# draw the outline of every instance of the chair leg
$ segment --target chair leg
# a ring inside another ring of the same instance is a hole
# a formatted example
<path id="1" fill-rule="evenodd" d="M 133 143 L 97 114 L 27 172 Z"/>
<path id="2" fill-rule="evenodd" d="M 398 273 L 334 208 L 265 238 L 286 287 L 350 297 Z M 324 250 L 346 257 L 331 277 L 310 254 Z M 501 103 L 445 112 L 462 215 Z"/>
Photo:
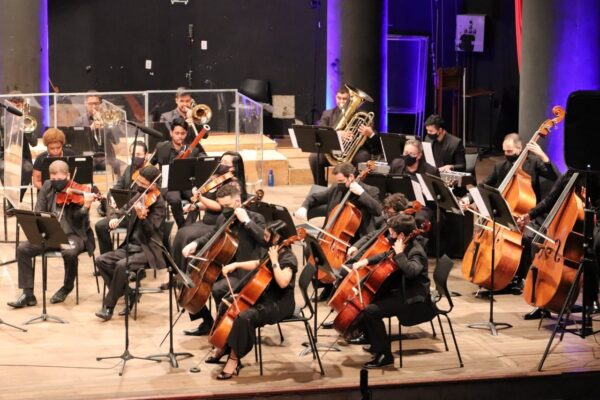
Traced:
<path id="1" fill-rule="evenodd" d="M 262 348 L 262 344 L 261 329 L 259 326 L 258 331 L 258 348 L 259 358 L 260 374 L 262 377 L 263 373 L 263 367 Z"/>
<path id="2" fill-rule="evenodd" d="M 435 327 L 432 320 L 430 320 L 430 322 L 432 330 L 432 337 L 435 338 L 436 338 L 437 334 L 436 333 Z"/>
<path id="3" fill-rule="evenodd" d="M 448 315 L 444 314 L 447 320 L 449 326 L 457 354 L 458 360 L 459 360 L 459 364 L 461 368 L 464 366 L 459 349 L 451 321 Z"/>
<path id="4" fill-rule="evenodd" d="M 280 338 L 280 345 L 283 344 L 284 340 L 284 338 L 281 327 L 279 323 L 277 323 L 277 327 L 279 332 Z"/>
<path id="5" fill-rule="evenodd" d="M 95 256 L 96 255 L 92 254 L 92 258 L 94 271 L 95 280 L 96 280 L 97 291 L 98 295 L 100 292 L 99 285 L 98 270 L 95 261 Z"/>
<path id="6" fill-rule="evenodd" d="M 254 344 L 255 362 L 258 363 L 258 346 L 259 340 L 258 342 L 259 329 L 261 328 L 257 327 L 255 330 L 255 340 Z"/>
<path id="7" fill-rule="evenodd" d="M 437 317 L 440 329 L 444 343 L 446 351 L 449 351 L 448 344 L 447 346 L 447 341 L 445 335 L 445 331 L 444 333 L 443 326 L 441 320 L 438 313 Z M 432 325 L 433 327 L 433 322 Z"/>
<path id="8" fill-rule="evenodd" d="M 398 336 L 399 346 L 399 358 L 400 368 L 403 368 L 403 356 L 402 337 L 401 324 L 399 320 L 398 322 L 398 326 L 399 332 Z"/>
<path id="9" fill-rule="evenodd" d="M 310 327 L 308 321 L 304 321 L 305 329 L 306 329 L 307 335 L 311 349 L 313 353 L 313 360 L 316 356 L 317 361 L 319 365 L 321 375 L 324 376 L 325 374 L 322 364 L 317 346 L 316 346 L 314 337 Z"/>
<path id="10" fill-rule="evenodd" d="M 76 305 L 79 305 L 79 288 L 78 269 L 78 265 L 76 269 L 75 281 L 76 299 Z"/>

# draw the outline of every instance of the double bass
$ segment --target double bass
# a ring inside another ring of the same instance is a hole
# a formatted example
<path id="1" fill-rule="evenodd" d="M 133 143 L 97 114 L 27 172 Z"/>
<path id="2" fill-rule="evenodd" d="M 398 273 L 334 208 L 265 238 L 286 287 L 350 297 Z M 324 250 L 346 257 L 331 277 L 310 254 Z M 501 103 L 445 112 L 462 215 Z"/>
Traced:
<path id="1" fill-rule="evenodd" d="M 273 272 L 269 264 L 269 255 L 266 255 L 255 270 L 250 279 L 245 283 L 240 291 L 234 295 L 233 301 L 227 305 L 227 310 L 219 315 L 212 328 L 209 338 L 209 342 L 217 348 L 224 348 L 232 328 L 234 322 L 238 315 L 252 307 L 260 298 L 264 292 L 271 283 L 273 278 Z M 297 241 L 304 240 L 306 233 L 305 229 L 299 228 L 297 234 L 290 237 L 278 244 L 278 252 L 283 248 Z M 223 300 L 224 304 L 227 301 Z"/>
<path id="2" fill-rule="evenodd" d="M 575 278 L 578 267 L 584 258 L 584 236 L 583 232 L 584 214 L 584 201 L 574 186 L 579 174 L 574 172 L 561 195 L 545 220 L 539 231 L 547 237 L 537 236 L 534 240 L 533 245 L 539 247 L 526 278 L 523 293 L 524 299 L 528 304 L 558 313 L 562 307 Z M 575 301 L 577 294 L 571 299 Z"/>
<path id="3" fill-rule="evenodd" d="M 183 287 L 180 293 L 178 300 L 180 306 L 192 314 L 198 313 L 206 303 L 211 293 L 212 286 L 221 273 L 222 267 L 230 262 L 235 255 L 238 245 L 238 241 L 234 234 L 229 230 L 236 218 L 235 214 L 230 217 L 225 222 L 201 250 L 196 253 L 195 260 L 190 263 L 191 270 L 188 275 L 194 284 L 194 288 Z M 255 196 L 243 203 L 242 208 L 254 202 L 261 201 L 264 194 L 263 190 L 258 190 Z M 200 259 L 200 263 L 195 261 Z"/>
<path id="4" fill-rule="evenodd" d="M 320 246 L 331 268 L 335 270 L 339 270 L 345 261 L 347 248 L 346 244 L 353 238 L 361 224 L 362 218 L 362 213 L 356 206 L 348 201 L 351 194 L 349 189 L 340 202 L 330 212 L 327 218 L 327 224 L 322 230 L 328 234 L 321 234 L 319 240 Z M 368 174 L 374 169 L 374 162 L 370 160 L 367 164 L 367 168 L 360 173 L 357 179 L 363 181 Z M 317 276 L 319 281 L 325 283 L 334 283 L 333 277 L 319 270 Z"/>
<path id="5" fill-rule="evenodd" d="M 495 236 L 492 231 L 492 223 L 488 220 L 481 231 L 475 234 L 465 253 L 462 262 L 462 271 L 464 278 L 481 287 L 491 290 L 500 290 L 507 286 L 513 279 L 518 269 L 522 252 L 522 233 L 509 231 L 497 226 Z M 534 207 L 536 203 L 536 196 L 532 186 L 531 177 L 522 168 L 528 154 L 528 148 L 525 147 L 498 188 L 507 202 L 513 214 L 518 217 L 522 216 Z M 555 105 L 552 110 L 555 117 L 547 120 L 542 123 L 531 139 L 530 143 L 536 142 L 541 137 L 547 136 L 550 130 L 563 120 L 565 115 L 564 108 Z M 495 250 L 494 266 L 491 265 L 491 257 L 494 235 L 495 237 Z M 494 287 L 492 288 L 491 280 L 492 270 L 494 274 Z"/>

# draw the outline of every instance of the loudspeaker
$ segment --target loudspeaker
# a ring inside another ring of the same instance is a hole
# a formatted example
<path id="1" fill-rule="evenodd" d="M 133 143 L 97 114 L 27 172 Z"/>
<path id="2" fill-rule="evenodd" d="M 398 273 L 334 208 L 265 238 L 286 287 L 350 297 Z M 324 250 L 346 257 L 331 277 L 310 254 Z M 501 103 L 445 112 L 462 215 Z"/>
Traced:
<path id="1" fill-rule="evenodd" d="M 575 170 L 580 171 L 600 172 L 600 156 L 598 152 L 600 145 L 599 119 L 600 115 L 600 91 L 582 91 L 574 91 L 568 96 L 565 121 L 564 138 L 564 155 L 565 161 L 568 167 Z"/>

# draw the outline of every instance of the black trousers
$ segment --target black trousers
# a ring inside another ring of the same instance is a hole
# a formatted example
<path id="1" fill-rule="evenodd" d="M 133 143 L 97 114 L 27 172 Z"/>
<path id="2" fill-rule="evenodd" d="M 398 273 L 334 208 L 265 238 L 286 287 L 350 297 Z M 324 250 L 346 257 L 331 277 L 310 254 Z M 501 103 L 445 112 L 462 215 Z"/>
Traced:
<path id="1" fill-rule="evenodd" d="M 320 154 L 317 157 L 317 153 L 311 153 L 309 157 L 309 163 L 313 177 L 313 180 L 315 184 L 323 186 L 327 186 L 327 181 L 325 172 L 327 167 L 330 165 L 326 158 L 324 154 Z M 355 155 L 352 162 L 356 167 L 360 162 L 365 162 L 371 160 L 371 154 L 365 149 L 361 148 Z"/>
<path id="2" fill-rule="evenodd" d="M 538 250 L 537 246 L 533 246 L 533 240 L 535 236 L 535 233 L 528 229 L 524 229 L 522 236 L 522 242 L 523 248 L 521 257 L 519 265 L 515 278 L 519 280 L 525 279 L 535 256 Z M 539 230 L 540 226 L 535 222 L 531 222 L 529 225 L 534 229 Z"/>
<path id="3" fill-rule="evenodd" d="M 104 307 L 114 308 L 119 298 L 124 295 L 128 282 L 128 277 L 125 272 L 126 266 L 126 253 L 124 248 L 119 249 L 105 253 L 96 259 L 96 263 L 98 270 L 102 277 L 108 289 L 104 301 Z M 146 266 L 148 261 L 142 250 L 138 251 L 130 251 L 128 257 L 128 267 L 129 271 L 135 271 Z"/>
<path id="4" fill-rule="evenodd" d="M 104 254 L 108 252 L 113 250 L 113 244 L 110 231 L 109 230 L 109 218 L 103 218 L 98 220 L 94 227 L 96 235 L 98 241 L 100 254 Z M 129 219 L 125 217 L 118 226 L 120 228 L 127 228 L 128 223 Z"/>
<path id="5" fill-rule="evenodd" d="M 198 212 L 196 211 L 188 213 L 187 218 L 184 218 L 183 208 L 182 203 L 182 199 L 189 200 L 192 195 L 192 190 L 182 191 L 170 191 L 166 193 L 166 198 L 167 202 L 171 209 L 173 217 L 179 229 L 185 225 L 193 223 L 198 216 Z"/>
<path id="6" fill-rule="evenodd" d="M 26 290 L 33 290 L 34 286 L 34 273 L 32 263 L 32 257 L 42 254 L 42 246 L 34 245 L 28 242 L 22 242 L 17 248 L 18 278 L 18 282 L 19 288 Z M 64 261 L 64 272 L 65 272 L 63 285 L 65 289 L 69 291 L 73 289 L 78 266 L 78 255 L 85 251 L 85 245 L 83 239 L 71 233 L 68 238 L 73 248 L 66 250 L 60 250 Z"/>

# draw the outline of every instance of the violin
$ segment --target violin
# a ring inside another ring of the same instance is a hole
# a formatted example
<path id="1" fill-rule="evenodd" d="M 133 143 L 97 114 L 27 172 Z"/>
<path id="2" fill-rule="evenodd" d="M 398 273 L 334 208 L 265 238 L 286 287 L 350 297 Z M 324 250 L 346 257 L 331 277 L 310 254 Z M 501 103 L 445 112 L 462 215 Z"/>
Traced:
<path id="1" fill-rule="evenodd" d="M 484 224 L 484 228 L 474 236 L 465 253 L 462 262 L 462 272 L 464 278 L 481 287 L 494 291 L 503 289 L 512 281 L 518 269 L 523 248 L 522 243 L 522 234 L 518 232 L 508 231 L 498 226 L 494 234 L 491 221 L 478 221 L 478 225 Z M 530 211 L 536 205 L 536 198 L 531 181 L 531 177 L 521 168 L 528 156 L 528 148 L 525 147 L 498 188 L 507 202 L 513 214 L 519 217 Z M 547 136 L 550 130 L 563 120 L 565 116 L 565 110 L 559 106 L 555 106 L 552 110 L 555 117 L 544 121 L 532 137 L 530 143 L 535 142 L 541 137 Z M 495 248 L 494 266 L 491 265 L 491 254 L 494 245 Z M 492 270 L 494 277 L 494 283 L 492 289 Z M 496 241 L 493 246 L 494 237 Z"/>
<path id="2" fill-rule="evenodd" d="M 386 253 L 386 258 L 376 265 L 372 266 L 368 273 L 356 284 L 356 293 L 349 300 L 344 303 L 333 322 L 335 329 L 346 338 L 355 337 L 361 328 L 362 312 L 374 299 L 378 291 L 389 277 L 398 270 L 398 265 L 392 260 L 395 253 L 392 245 Z M 422 226 L 415 229 L 404 238 L 404 243 L 407 244 L 416 237 L 430 230 L 430 224 L 428 220 Z"/>
<path id="3" fill-rule="evenodd" d="M 124 219 L 133 209 L 142 205 L 146 208 L 148 208 L 154 204 L 158 199 L 161 193 L 160 189 L 154 184 L 158 181 L 163 173 L 159 173 L 158 175 L 150 184 L 137 198 L 119 219 L 117 225 L 121 223 Z"/>
<path id="4" fill-rule="evenodd" d="M 225 183 L 229 180 L 235 178 L 234 172 L 229 171 L 222 175 L 214 176 L 202 185 L 191 198 L 190 201 L 193 205 L 199 201 L 199 197 L 204 194 L 219 187 Z"/>
<path id="5" fill-rule="evenodd" d="M 244 284 L 241 290 L 233 296 L 233 301 L 227 305 L 227 310 L 220 314 L 217 318 L 211 330 L 209 338 L 209 342 L 217 348 L 224 348 L 234 322 L 238 315 L 253 306 L 258 301 L 273 279 L 273 272 L 270 266 L 270 258 L 267 254 L 263 259 L 248 282 Z M 303 240 L 306 236 L 306 231 L 299 227 L 297 235 L 288 238 L 277 245 L 278 252 L 295 242 Z M 222 302 L 226 305 L 226 299 Z"/>
<path id="6" fill-rule="evenodd" d="M 94 194 L 96 200 L 102 198 L 102 195 L 96 186 L 89 187 L 89 185 L 79 184 L 73 181 L 74 180 L 69 180 L 66 187 L 62 191 L 57 193 L 55 199 L 57 205 L 62 206 L 70 204 L 74 204 L 82 206 L 85 201 L 85 194 Z"/>

